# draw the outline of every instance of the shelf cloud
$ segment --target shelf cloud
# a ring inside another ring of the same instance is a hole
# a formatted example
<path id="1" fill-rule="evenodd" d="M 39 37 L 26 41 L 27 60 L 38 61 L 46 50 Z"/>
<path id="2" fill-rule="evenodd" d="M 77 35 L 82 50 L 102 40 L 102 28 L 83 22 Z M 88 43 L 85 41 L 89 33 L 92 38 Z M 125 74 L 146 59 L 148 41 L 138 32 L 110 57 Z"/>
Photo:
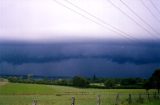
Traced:
<path id="1" fill-rule="evenodd" d="M 12 71 L 19 72 L 23 74 L 24 73 L 30 72 L 38 74 L 39 71 L 44 72 L 46 72 L 46 75 L 49 75 L 53 73 L 53 74 L 58 75 L 61 70 L 63 71 L 63 74 L 69 75 L 73 74 L 74 75 L 78 74 L 89 75 L 93 74 L 95 72 L 99 72 L 100 69 L 104 71 L 103 76 L 107 74 L 109 69 L 111 74 L 114 73 L 110 71 L 113 71 L 124 70 L 128 71 L 127 73 L 131 70 L 135 69 L 135 72 L 142 72 L 138 70 L 142 67 L 143 67 L 143 72 L 148 69 L 153 70 L 153 68 L 159 67 L 160 59 L 160 54 L 159 56 L 160 51 L 159 46 L 160 44 L 155 44 L 157 45 L 153 47 L 152 48 L 153 44 L 131 44 L 130 45 L 125 43 L 120 44 L 112 43 L 85 43 L 87 44 L 81 43 L 65 43 L 57 44 L 53 43 L 55 44 L 13 44 L 1 45 L 0 48 L 0 65 L 1 71 L 6 72 L 5 69 L 11 66 L 11 68 L 9 69 L 14 69 L 16 68 L 20 70 L 9 70 Z M 46 71 L 48 71 L 48 74 L 47 73 Z"/>

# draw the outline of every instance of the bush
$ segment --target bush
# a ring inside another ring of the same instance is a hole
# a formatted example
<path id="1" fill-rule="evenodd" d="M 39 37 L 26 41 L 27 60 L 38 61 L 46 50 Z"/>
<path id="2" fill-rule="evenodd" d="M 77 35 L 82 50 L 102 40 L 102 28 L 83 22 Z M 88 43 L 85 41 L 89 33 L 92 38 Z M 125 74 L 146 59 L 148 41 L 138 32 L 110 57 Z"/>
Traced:
<path id="1" fill-rule="evenodd" d="M 73 86 L 80 87 L 84 87 L 82 88 L 87 87 L 89 86 L 89 82 L 87 81 L 88 80 L 82 77 L 76 76 L 73 78 Z"/>
<path id="2" fill-rule="evenodd" d="M 107 79 L 104 83 L 105 87 L 108 88 L 113 88 L 115 85 L 115 81 L 110 79 L 108 81 Z"/>

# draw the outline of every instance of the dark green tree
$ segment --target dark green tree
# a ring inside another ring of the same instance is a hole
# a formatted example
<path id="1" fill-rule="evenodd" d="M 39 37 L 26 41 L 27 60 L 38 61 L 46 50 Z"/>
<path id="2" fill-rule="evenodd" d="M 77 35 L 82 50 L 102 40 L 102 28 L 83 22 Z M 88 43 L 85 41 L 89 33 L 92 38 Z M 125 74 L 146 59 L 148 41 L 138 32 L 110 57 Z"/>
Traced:
<path id="1" fill-rule="evenodd" d="M 109 79 L 105 81 L 104 84 L 106 88 L 114 88 L 115 84 L 115 81 L 113 79 Z"/>
<path id="2" fill-rule="evenodd" d="M 89 81 L 88 83 L 87 79 L 84 78 L 79 76 L 75 76 L 74 78 L 73 76 L 73 86 L 80 87 L 85 88 L 83 87 L 88 87 L 89 85 Z"/>
<path id="3" fill-rule="evenodd" d="M 136 78 L 124 78 L 126 79 L 122 79 L 121 84 L 124 85 L 134 85 L 138 82 L 136 82 Z"/>
<path id="4" fill-rule="evenodd" d="M 144 89 L 145 87 L 147 94 L 149 90 L 152 89 L 152 85 L 149 79 L 148 81 L 144 83 Z"/>
<path id="5" fill-rule="evenodd" d="M 157 92 L 160 93 L 160 68 L 158 69 L 156 69 L 154 73 L 152 75 L 150 79 L 150 81 L 152 84 L 153 88 L 155 88 L 159 91 Z"/>

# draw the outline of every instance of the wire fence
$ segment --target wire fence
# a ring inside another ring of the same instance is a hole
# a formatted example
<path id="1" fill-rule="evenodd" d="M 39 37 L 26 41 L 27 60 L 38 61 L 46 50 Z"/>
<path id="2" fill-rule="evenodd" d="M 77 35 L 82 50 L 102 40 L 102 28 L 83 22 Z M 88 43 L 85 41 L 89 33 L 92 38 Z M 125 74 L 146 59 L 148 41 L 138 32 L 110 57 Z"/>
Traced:
<path id="1" fill-rule="evenodd" d="M 155 92 L 156 93 L 148 94 L 150 93 L 144 94 L 108 94 L 107 100 L 106 97 L 106 95 L 97 95 L 95 98 L 95 100 L 92 100 L 96 103 L 93 105 L 105 105 L 105 103 L 108 103 L 106 102 L 110 100 L 109 99 L 108 97 L 112 97 L 111 98 L 115 97 L 115 99 L 111 100 L 109 101 L 112 101 L 112 102 L 107 102 L 109 103 L 111 104 L 109 105 L 131 105 L 135 104 L 135 105 L 139 104 L 143 104 L 143 103 L 152 101 L 157 100 L 159 100 L 160 98 L 160 94 L 159 94 Z M 78 105 L 82 105 L 80 104 L 79 104 L 78 100 L 79 99 L 74 96 L 72 96 L 70 100 L 71 105 L 77 105 L 78 102 Z M 38 105 L 38 100 L 34 99 L 32 103 L 32 105 Z"/>

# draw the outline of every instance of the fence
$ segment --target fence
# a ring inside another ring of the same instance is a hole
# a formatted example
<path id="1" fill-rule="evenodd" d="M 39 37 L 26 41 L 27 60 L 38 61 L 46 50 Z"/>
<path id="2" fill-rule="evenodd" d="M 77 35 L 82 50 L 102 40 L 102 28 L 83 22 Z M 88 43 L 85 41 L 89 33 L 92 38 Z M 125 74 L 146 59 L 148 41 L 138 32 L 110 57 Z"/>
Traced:
<path id="1" fill-rule="evenodd" d="M 155 93 L 151 94 L 147 93 L 149 94 L 109 94 L 111 95 L 115 95 L 115 101 L 113 105 L 120 105 L 124 104 L 124 100 L 122 102 L 121 97 L 127 96 L 127 98 L 125 100 L 126 103 L 125 104 L 132 105 L 130 104 L 138 103 L 143 104 L 145 100 L 150 101 L 155 100 L 159 100 L 160 98 L 160 94 Z M 97 95 L 97 97 L 95 97 L 96 101 L 96 103 L 94 104 L 99 105 L 103 105 L 101 104 L 102 102 L 102 96 L 104 95 Z M 76 105 L 76 97 L 72 96 L 71 99 L 71 105 Z M 38 105 L 38 100 L 34 99 L 32 103 L 32 105 Z"/>

